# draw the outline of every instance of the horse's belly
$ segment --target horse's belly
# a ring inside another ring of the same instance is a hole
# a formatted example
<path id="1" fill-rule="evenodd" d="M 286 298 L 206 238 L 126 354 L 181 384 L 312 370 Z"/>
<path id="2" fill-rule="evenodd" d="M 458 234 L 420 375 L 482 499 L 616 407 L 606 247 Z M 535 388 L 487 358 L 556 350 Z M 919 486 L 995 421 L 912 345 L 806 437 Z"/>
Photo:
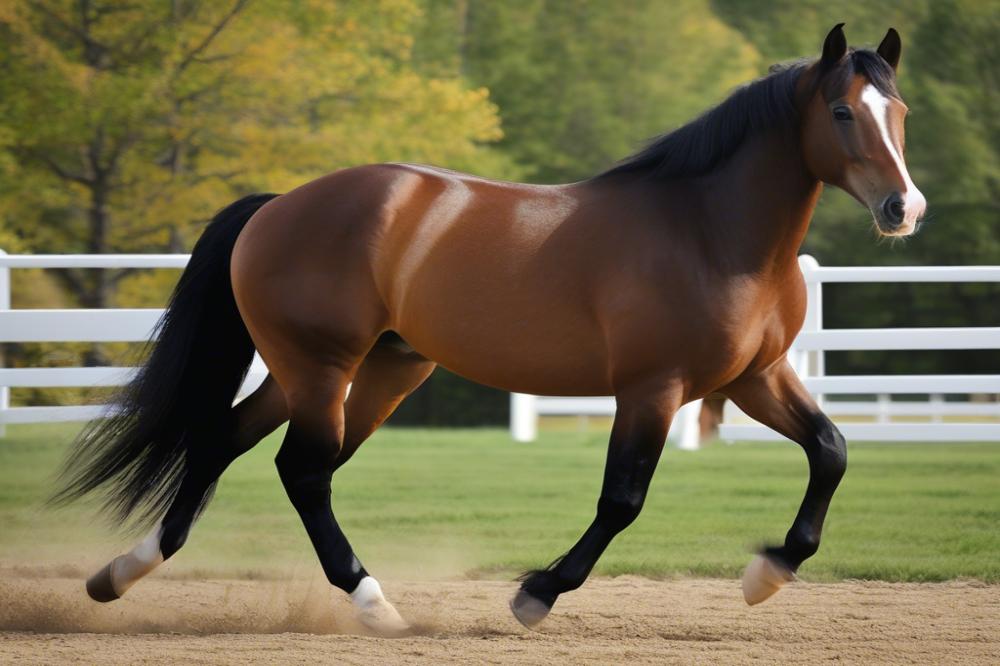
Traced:
<path id="1" fill-rule="evenodd" d="M 553 356 L 545 359 L 532 358 L 528 355 L 519 356 L 513 348 L 501 350 L 497 353 L 490 352 L 485 355 L 455 353 L 434 355 L 440 365 L 465 378 L 475 382 L 507 391 L 540 395 L 594 396 L 611 395 L 613 391 L 604 373 L 595 372 L 595 366 L 583 358 L 578 360 L 568 357 Z"/>
<path id="2" fill-rule="evenodd" d="M 396 330 L 416 351 L 457 374 L 476 382 L 510 391 L 548 395 L 611 395 L 606 351 L 601 335 L 582 312 L 576 312 L 565 305 L 547 305 L 544 299 L 528 303 L 512 304 L 509 298 L 492 298 L 483 294 L 456 294 L 452 284 L 452 295 L 446 298 L 434 290 L 417 290 L 409 295 L 407 307 L 396 318 Z"/>

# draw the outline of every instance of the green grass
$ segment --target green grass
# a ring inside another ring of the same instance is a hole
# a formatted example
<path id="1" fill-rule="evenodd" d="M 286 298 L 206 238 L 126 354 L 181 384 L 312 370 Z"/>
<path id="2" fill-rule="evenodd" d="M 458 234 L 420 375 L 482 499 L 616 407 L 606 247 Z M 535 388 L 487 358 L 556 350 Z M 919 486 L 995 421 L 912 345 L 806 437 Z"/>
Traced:
<path id="1" fill-rule="evenodd" d="M 536 444 L 513 444 L 502 430 L 384 430 L 378 433 L 334 479 L 335 511 L 368 569 L 381 574 L 417 578 L 463 575 L 500 576 L 543 565 L 567 549 L 590 521 L 598 494 L 606 445 L 603 434 L 544 433 Z M 856 444 L 851 445 L 850 468 L 831 509 L 820 553 L 801 568 L 802 577 L 811 580 L 854 578 L 928 582 L 965 576 L 1000 583 L 1000 444 Z M 782 537 L 796 510 L 806 483 L 806 462 L 799 447 L 788 444 L 717 444 L 698 452 L 665 451 L 641 518 L 612 544 L 596 569 L 602 574 L 737 576 L 757 543 Z M 235 463 L 223 478 L 215 498 L 167 573 L 174 575 L 274 576 L 316 567 L 311 547 L 279 484 L 272 462 L 280 437 L 276 434 Z M 130 541 L 113 534 L 85 505 L 55 512 L 41 506 L 74 426 L 9 426 L 8 438 L 0 440 L 0 562 L 8 565 L 96 565 Z"/>

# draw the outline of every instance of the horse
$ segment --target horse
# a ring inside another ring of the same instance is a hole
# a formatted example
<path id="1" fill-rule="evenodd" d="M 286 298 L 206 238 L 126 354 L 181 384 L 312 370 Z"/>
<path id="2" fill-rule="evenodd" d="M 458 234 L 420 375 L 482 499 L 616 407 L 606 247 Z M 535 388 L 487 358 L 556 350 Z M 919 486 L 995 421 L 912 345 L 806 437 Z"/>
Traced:
<path id="1" fill-rule="evenodd" d="M 900 237 L 914 233 L 926 204 L 903 160 L 905 106 L 895 85 L 902 41 L 891 28 L 875 51 L 849 48 L 840 23 L 825 37 L 820 58 L 778 66 L 689 123 L 652 141 L 644 149 L 590 179 L 569 184 L 535 185 L 500 182 L 434 167 L 391 163 L 341 169 L 286 193 L 247 196 L 219 212 L 201 235 L 158 327 L 158 340 L 109 415 L 82 430 L 65 464 L 58 502 L 99 491 L 104 509 L 123 523 L 153 528 L 133 550 L 114 559 L 86 582 L 93 600 L 111 602 L 179 550 L 228 464 L 288 420 L 289 424 L 275 461 L 279 477 L 310 538 L 329 583 L 349 595 L 360 621 L 379 635 L 404 635 L 409 627 L 353 552 L 332 511 L 332 476 L 438 364 L 479 383 L 514 392 L 562 395 L 614 395 L 617 405 L 594 519 L 576 543 L 550 565 L 523 575 L 509 608 L 525 627 L 536 628 L 561 595 L 581 586 L 613 538 L 638 518 L 674 413 L 685 403 L 716 392 L 803 448 L 810 473 L 804 499 L 783 541 L 760 549 L 742 576 L 745 602 L 759 604 L 795 578 L 799 565 L 818 551 L 824 518 L 847 463 L 846 440 L 816 404 L 785 357 L 803 321 L 807 296 L 796 258 L 824 184 L 844 189 L 868 209 L 881 235 Z M 262 386 L 235 406 L 233 402 L 256 349 L 270 371 Z"/>

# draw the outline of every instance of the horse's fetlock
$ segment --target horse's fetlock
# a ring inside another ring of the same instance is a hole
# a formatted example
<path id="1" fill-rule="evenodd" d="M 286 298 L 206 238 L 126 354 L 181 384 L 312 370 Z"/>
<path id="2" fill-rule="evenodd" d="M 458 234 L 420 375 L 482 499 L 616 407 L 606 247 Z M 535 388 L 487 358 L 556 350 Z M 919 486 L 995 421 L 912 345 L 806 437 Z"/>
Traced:
<path id="1" fill-rule="evenodd" d="M 168 559 L 184 545 L 190 531 L 190 522 L 186 525 L 168 524 L 164 524 L 160 541 L 160 551 L 164 559 Z"/>
<path id="2" fill-rule="evenodd" d="M 785 548 L 791 557 L 793 565 L 797 567 L 800 562 L 812 556 L 818 551 L 820 544 L 820 533 L 811 527 L 807 526 L 795 526 L 790 530 L 786 536 Z"/>
<path id="3" fill-rule="evenodd" d="M 544 570 L 535 572 L 522 582 L 521 589 L 540 601 L 551 607 L 564 587 L 564 583 L 554 571 L 550 570 Z"/>

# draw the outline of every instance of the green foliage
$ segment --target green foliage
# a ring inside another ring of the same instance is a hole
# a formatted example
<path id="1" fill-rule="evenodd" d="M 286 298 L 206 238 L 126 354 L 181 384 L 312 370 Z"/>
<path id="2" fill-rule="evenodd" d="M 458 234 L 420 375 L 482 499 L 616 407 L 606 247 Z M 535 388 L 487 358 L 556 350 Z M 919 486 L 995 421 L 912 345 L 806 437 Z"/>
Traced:
<path id="1" fill-rule="evenodd" d="M 505 136 L 499 147 L 522 164 L 533 181 L 554 182 L 584 178 L 614 163 L 646 139 L 690 119 L 758 70 L 758 55 L 738 33 L 722 23 L 702 0 L 665 3 L 653 0 L 627 2 L 515 0 L 501 3 L 429 0 L 424 35 L 416 44 L 417 61 L 434 68 L 454 71 L 491 90 L 503 113 Z"/>
<path id="2" fill-rule="evenodd" d="M 535 444 L 514 444 L 503 430 L 383 429 L 336 475 L 333 492 L 337 516 L 366 566 L 377 575 L 405 579 L 467 575 L 509 578 L 524 570 L 546 564 L 573 544 L 593 518 L 607 446 L 604 436 L 545 433 Z M 1000 444 L 868 444 L 852 442 L 850 468 L 829 511 L 821 551 L 800 569 L 807 581 L 853 578 L 901 581 L 933 581 L 965 577 L 1000 583 L 1000 534 L 997 530 L 996 479 L 1000 469 Z M 609 547 L 595 573 L 735 577 L 750 559 L 750 549 L 762 541 L 780 539 L 794 516 L 806 485 L 807 463 L 799 447 L 785 443 L 710 447 L 696 453 L 666 449 L 640 518 Z M 235 462 L 223 476 L 211 504 L 163 576 L 283 576 L 319 568 L 310 543 L 282 489 L 273 464 L 280 432 Z M 131 540 L 116 544 L 83 505 L 52 513 L 40 507 L 51 486 L 51 473 L 75 429 L 71 426 L 14 426 L 0 446 L 0 563 L 65 564 L 67 551 L 81 554 L 73 563 L 85 570 L 102 564 Z"/>
<path id="3" fill-rule="evenodd" d="M 410 0 L 297 4 L 291 12 L 283 2 L 171 3 L 73 2 L 7 2 L 0 14 L 0 150 L 0 173 L 4 187 L 0 217 L 32 250 L 101 252 L 182 249 L 191 245 L 205 219 L 238 194 L 254 190 L 284 191 L 335 168 L 374 161 L 417 160 L 473 169 L 482 159 L 503 172 L 504 157 L 483 147 L 501 137 L 497 112 L 484 88 L 472 89 L 458 81 L 421 76 L 410 64 L 411 32 L 420 10 Z M 88 296 L 95 289 L 81 285 L 79 296 Z"/>

